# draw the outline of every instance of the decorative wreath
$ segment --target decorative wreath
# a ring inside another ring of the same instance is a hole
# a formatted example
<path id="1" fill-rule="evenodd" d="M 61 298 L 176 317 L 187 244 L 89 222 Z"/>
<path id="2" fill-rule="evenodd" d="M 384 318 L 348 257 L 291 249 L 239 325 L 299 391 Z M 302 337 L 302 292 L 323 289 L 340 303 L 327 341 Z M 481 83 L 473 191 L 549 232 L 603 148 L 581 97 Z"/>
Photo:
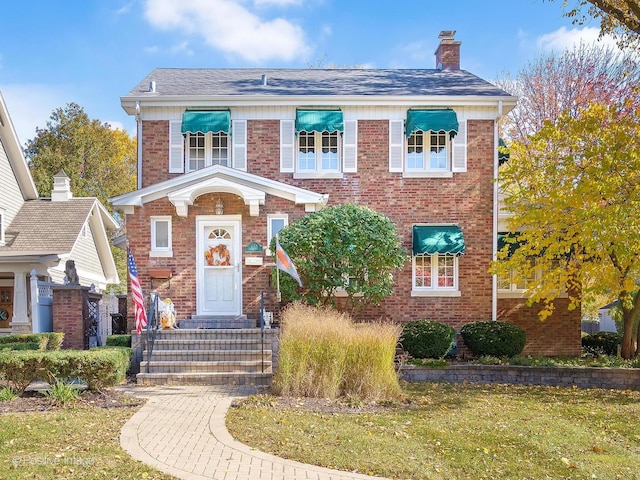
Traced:
<path id="1" fill-rule="evenodd" d="M 225 244 L 220 244 L 216 246 L 210 247 L 204 252 L 205 260 L 209 266 L 231 266 L 230 257 L 230 252 Z"/>

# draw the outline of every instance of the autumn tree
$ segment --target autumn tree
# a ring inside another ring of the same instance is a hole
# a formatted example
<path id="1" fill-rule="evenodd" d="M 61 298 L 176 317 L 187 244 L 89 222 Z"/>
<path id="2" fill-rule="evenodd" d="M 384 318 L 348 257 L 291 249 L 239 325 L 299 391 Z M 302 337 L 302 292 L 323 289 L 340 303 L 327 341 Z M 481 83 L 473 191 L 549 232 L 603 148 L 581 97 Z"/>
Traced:
<path id="1" fill-rule="evenodd" d="M 581 110 L 593 102 L 603 103 L 620 102 L 637 95 L 635 89 L 640 82 L 640 69 L 636 68 L 630 69 L 631 56 L 597 44 L 591 45 L 581 44 L 558 54 L 554 52 L 543 55 L 522 68 L 514 78 L 507 74 L 496 81 L 497 85 L 519 98 L 516 107 L 501 120 L 501 135 L 510 141 L 526 142 L 528 137 L 541 129 L 546 121 L 555 121 L 563 112 L 575 118 Z"/>
<path id="2" fill-rule="evenodd" d="M 601 36 L 609 34 L 618 40 L 618 44 L 621 48 L 632 50 L 640 46 L 640 2 L 636 0 L 563 0 L 564 15 L 573 19 L 573 23 L 582 25 L 590 19 L 600 20 L 600 32 Z"/>
<path id="3" fill-rule="evenodd" d="M 129 136 L 126 131 L 112 130 L 108 124 L 95 119 L 91 121 L 81 106 L 70 102 L 65 108 L 59 108 L 53 111 L 45 129 L 37 129 L 35 138 L 28 141 L 25 154 L 30 163 L 33 177 L 40 196 L 50 196 L 53 183 L 53 175 L 62 170 L 69 176 L 72 192 L 76 197 L 88 196 L 98 198 L 109 210 L 113 211 L 108 198 L 136 189 L 136 141 Z"/>
<path id="4" fill-rule="evenodd" d="M 340 289 L 346 297 L 343 309 L 351 311 L 370 304 L 377 304 L 393 291 L 393 270 L 402 267 L 408 258 L 405 250 L 401 245 L 395 226 L 385 215 L 364 206 L 353 204 L 345 204 L 329 207 L 308 215 L 281 230 L 279 234 L 280 243 L 292 259 L 303 283 L 303 288 L 299 289 L 293 279 L 285 274 L 279 276 L 283 300 L 296 300 L 303 299 L 310 304 L 335 305 L 335 294 Z M 275 251 L 275 244 L 270 247 Z"/>
<path id="5" fill-rule="evenodd" d="M 508 240 L 519 248 L 504 248 L 492 270 L 501 276 L 513 271 L 522 277 L 535 270 L 540 274 L 529 286 L 529 304 L 540 302 L 546 307 L 542 313 L 543 317 L 553 311 L 554 300 L 565 291 L 569 294 L 571 308 L 576 307 L 583 298 L 599 294 L 612 295 L 618 298 L 624 324 L 622 356 L 629 359 L 638 354 L 634 347 L 633 330 L 640 314 L 640 296 L 637 292 L 640 275 L 640 222 L 637 215 L 640 210 L 640 110 L 631 97 L 620 103 L 594 103 L 573 113 L 565 111 L 553 122 L 548 121 L 525 142 L 513 142 L 510 147 L 510 159 L 499 172 L 499 183 L 506 196 L 506 207 L 513 215 L 506 221 L 510 232 L 515 232 Z"/>

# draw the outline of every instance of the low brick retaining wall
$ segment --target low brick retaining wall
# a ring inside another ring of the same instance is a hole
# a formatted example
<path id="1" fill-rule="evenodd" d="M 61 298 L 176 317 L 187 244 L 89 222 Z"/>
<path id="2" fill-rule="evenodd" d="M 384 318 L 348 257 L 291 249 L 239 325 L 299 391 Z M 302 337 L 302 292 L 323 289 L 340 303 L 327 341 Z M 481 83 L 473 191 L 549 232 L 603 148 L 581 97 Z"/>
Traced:
<path id="1" fill-rule="evenodd" d="M 453 365 L 442 368 L 430 368 L 411 366 L 402 367 L 401 378 L 409 382 L 442 382 L 503 383 L 530 385 L 563 386 L 568 387 L 591 388 L 640 390 L 640 369 L 577 367 L 546 367 L 512 366 L 470 365 Z"/>

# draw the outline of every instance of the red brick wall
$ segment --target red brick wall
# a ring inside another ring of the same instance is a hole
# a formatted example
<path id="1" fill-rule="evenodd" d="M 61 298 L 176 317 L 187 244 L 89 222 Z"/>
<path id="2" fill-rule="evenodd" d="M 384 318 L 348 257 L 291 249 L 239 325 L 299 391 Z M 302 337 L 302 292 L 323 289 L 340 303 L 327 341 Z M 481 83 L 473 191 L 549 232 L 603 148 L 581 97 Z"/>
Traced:
<path id="1" fill-rule="evenodd" d="M 84 349 L 85 345 L 83 313 L 88 287 L 75 287 L 66 286 L 62 287 L 53 287 L 53 304 L 52 308 L 53 322 L 53 331 L 64 333 L 63 348 L 68 349 Z"/>
<path id="2" fill-rule="evenodd" d="M 452 178 L 403 178 L 401 173 L 388 173 L 388 120 L 359 120 L 358 125 L 358 173 L 346 174 L 342 179 L 314 180 L 295 180 L 292 174 L 279 172 L 279 120 L 248 121 L 248 139 L 247 162 L 250 173 L 329 195 L 329 205 L 353 201 L 384 213 L 395 223 L 404 246 L 410 251 L 413 223 L 450 222 L 459 224 L 465 236 L 466 252 L 459 260 L 460 297 L 411 297 L 411 262 L 395 275 L 396 285 L 394 294 L 377 307 L 367 309 L 363 314 L 364 319 L 389 319 L 401 321 L 423 318 L 445 322 L 458 329 L 466 322 L 491 319 L 492 279 L 488 273 L 492 252 L 494 122 L 490 120 L 469 120 L 467 124 L 468 136 L 468 172 L 454 174 Z M 149 267 L 171 267 L 174 276 L 170 281 L 154 280 L 153 288 L 175 301 L 179 319 L 195 314 L 195 270 L 194 259 L 196 215 L 212 214 L 216 200 L 220 197 L 225 205 L 225 214 L 242 214 L 243 250 L 250 241 L 266 244 L 266 215 L 270 213 L 288 213 L 290 222 L 304 215 L 304 207 L 268 194 L 258 217 L 249 217 L 249 209 L 239 197 L 226 193 L 201 195 L 189 209 L 189 218 L 178 217 L 173 206 L 164 198 L 136 208 L 135 215 L 127 215 L 127 232 L 139 268 L 142 287 L 146 292 L 152 288 L 151 280 L 146 272 Z M 144 121 L 143 126 L 143 163 L 144 186 L 171 177 L 168 173 L 168 121 Z M 261 267 L 243 265 L 243 293 L 244 313 L 258 316 L 260 292 L 269 288 L 270 258 L 265 257 L 265 265 Z M 149 258 L 150 224 L 148 218 L 152 215 L 172 215 L 174 257 L 170 258 Z"/>
<path id="3" fill-rule="evenodd" d="M 560 356 L 576 356 L 581 354 L 581 312 L 579 308 L 568 311 L 568 299 L 559 298 L 555 302 L 555 309 L 553 315 L 541 322 L 537 313 L 543 308 L 540 304 L 529 307 L 523 304 L 522 299 L 514 298 L 498 298 L 498 319 L 516 324 L 525 330 L 527 339 L 523 355 Z"/>

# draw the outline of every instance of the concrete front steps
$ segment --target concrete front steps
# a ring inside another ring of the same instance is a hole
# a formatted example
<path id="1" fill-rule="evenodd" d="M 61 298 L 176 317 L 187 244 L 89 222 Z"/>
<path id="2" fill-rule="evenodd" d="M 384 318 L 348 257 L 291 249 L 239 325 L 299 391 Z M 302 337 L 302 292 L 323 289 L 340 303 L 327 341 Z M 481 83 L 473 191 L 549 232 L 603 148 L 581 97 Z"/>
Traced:
<path id="1" fill-rule="evenodd" d="M 271 384 L 272 370 L 272 338 L 274 333 L 270 330 L 262 331 L 258 328 L 236 328 L 237 323 L 231 328 L 212 328 L 199 319 L 203 326 L 199 328 L 183 328 L 172 330 L 157 330 L 150 362 L 149 359 L 150 340 L 146 340 L 137 380 L 137 384 L 156 385 L 254 385 L 267 386 Z M 215 319 L 211 324 L 224 325 L 222 319 Z M 179 323 L 182 327 L 184 320 Z"/>

